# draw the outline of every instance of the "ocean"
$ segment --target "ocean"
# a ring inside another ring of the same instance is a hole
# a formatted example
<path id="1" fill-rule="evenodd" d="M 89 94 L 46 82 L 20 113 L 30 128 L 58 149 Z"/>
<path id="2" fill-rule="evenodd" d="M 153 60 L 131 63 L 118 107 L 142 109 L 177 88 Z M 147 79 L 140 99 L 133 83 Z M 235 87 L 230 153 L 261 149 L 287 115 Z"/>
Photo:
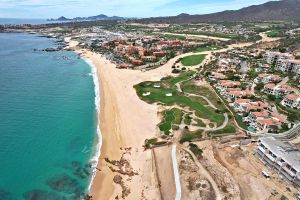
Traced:
<path id="1" fill-rule="evenodd" d="M 46 200 L 81 199 L 88 191 L 92 176 L 91 165 L 96 163 L 92 159 L 97 156 L 98 149 L 97 124 L 97 110 L 95 104 L 95 98 L 98 86 L 93 76 L 93 68 L 85 61 L 79 58 L 76 53 L 67 51 L 50 52 L 38 51 L 32 49 L 42 49 L 56 46 L 55 40 L 34 35 L 19 33 L 0 33 L 0 200 Z"/>
<path id="2" fill-rule="evenodd" d="M 45 19 L 29 19 L 13 18 L 0 18 L 0 24 L 4 24 L 2 25 L 8 24 L 19 25 L 26 24 L 30 24 L 34 25 L 41 24 L 54 23 L 50 21 L 48 21 Z"/>
<path id="3" fill-rule="evenodd" d="M 26 19 L 18 18 L 0 18 L 0 25 L 17 25 L 28 24 L 37 25 L 41 24 L 58 23 L 64 23 L 64 21 L 48 21 L 45 19 L 33 19 L 27 18 L 29 19 L 24 18 Z"/>

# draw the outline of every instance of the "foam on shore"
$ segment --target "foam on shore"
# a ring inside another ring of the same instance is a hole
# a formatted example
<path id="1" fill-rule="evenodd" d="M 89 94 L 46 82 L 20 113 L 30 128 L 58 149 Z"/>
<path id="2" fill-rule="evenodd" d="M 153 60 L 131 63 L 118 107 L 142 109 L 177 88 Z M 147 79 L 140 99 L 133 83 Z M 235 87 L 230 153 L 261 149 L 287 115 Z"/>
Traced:
<path id="1" fill-rule="evenodd" d="M 90 183 L 88 187 L 89 193 L 92 186 L 93 181 L 96 175 L 96 168 L 98 164 L 100 155 L 101 155 L 102 137 L 99 121 L 100 121 L 99 116 L 100 118 L 99 112 L 100 114 L 100 92 L 99 81 L 97 73 L 97 69 L 93 62 L 90 60 L 86 58 L 82 58 L 87 64 L 91 66 L 91 75 L 93 78 L 93 80 L 95 88 L 95 105 L 97 113 L 97 122 L 98 120 L 97 129 L 97 144 L 95 148 L 94 154 L 91 159 L 90 161 L 92 166 L 93 174 Z"/>

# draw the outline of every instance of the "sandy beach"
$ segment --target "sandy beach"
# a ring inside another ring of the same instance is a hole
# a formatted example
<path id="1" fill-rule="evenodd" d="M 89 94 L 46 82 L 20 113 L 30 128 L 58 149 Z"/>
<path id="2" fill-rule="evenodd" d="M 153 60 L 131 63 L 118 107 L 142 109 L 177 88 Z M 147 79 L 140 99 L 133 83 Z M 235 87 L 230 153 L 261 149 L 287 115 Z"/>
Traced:
<path id="1" fill-rule="evenodd" d="M 133 87 L 134 85 L 146 80 L 158 80 L 169 73 L 171 67 L 145 73 L 140 71 L 126 70 L 121 70 L 101 56 L 97 54 L 86 51 L 82 55 L 92 61 L 96 66 L 101 88 L 101 110 L 99 119 L 101 119 L 100 124 L 103 140 L 101 155 L 98 166 L 102 171 L 98 171 L 92 186 L 92 194 L 94 199 L 114 199 L 117 195 L 121 193 L 121 187 L 113 183 L 113 178 L 118 173 L 113 173 L 108 167 L 104 159 L 105 158 L 116 160 L 120 160 L 122 152 L 120 148 L 131 148 L 130 154 L 126 154 L 126 158 L 134 169 L 138 174 L 130 178 L 130 181 L 126 175 L 125 185 L 132 190 L 126 199 L 137 199 L 144 196 L 150 199 L 158 199 L 159 193 L 156 183 L 153 169 L 152 168 L 152 158 L 151 151 L 144 151 L 143 146 L 145 139 L 155 136 L 156 132 L 156 124 L 158 123 L 157 112 L 157 106 L 147 104 L 139 99 Z"/>
<path id="2" fill-rule="evenodd" d="M 143 145 L 145 140 L 155 136 L 156 134 L 156 125 L 160 122 L 157 116 L 158 106 L 148 104 L 140 100 L 137 95 L 133 86 L 144 81 L 154 81 L 171 74 L 171 66 L 177 58 L 173 58 L 165 65 L 157 69 L 145 72 L 134 70 L 125 70 L 117 69 L 115 65 L 100 55 L 83 49 L 76 48 L 78 43 L 75 41 L 70 41 L 66 38 L 69 42 L 69 47 L 77 52 L 84 58 L 88 59 L 96 66 L 100 84 L 101 96 L 101 111 L 99 115 L 99 120 L 102 137 L 102 142 L 101 155 L 97 166 L 98 170 L 92 184 L 91 192 L 94 199 L 98 200 L 115 199 L 117 195 L 120 199 L 122 192 L 122 188 L 119 184 L 115 184 L 113 180 L 116 175 L 122 175 L 125 187 L 130 188 L 130 193 L 125 199 L 160 199 L 160 195 L 153 166 L 153 160 L 151 151 L 144 151 Z M 105 161 L 105 157 L 114 160 L 119 161 L 123 153 L 125 158 L 130 164 L 132 168 L 137 174 L 131 177 L 114 172 L 109 168 L 110 164 Z M 125 154 L 124 148 L 130 148 L 130 151 Z"/>
<path id="3" fill-rule="evenodd" d="M 96 66 L 101 93 L 101 110 L 98 118 L 102 135 L 102 143 L 101 154 L 97 168 L 101 170 L 97 172 L 92 184 L 91 192 L 94 200 L 102 200 L 120 198 L 122 193 L 122 188 L 120 184 L 115 184 L 113 180 L 116 175 L 122 175 L 123 186 L 130 189 L 130 194 L 124 199 L 160 199 L 160 193 L 153 165 L 153 159 L 151 151 L 144 151 L 143 145 L 145 140 L 154 137 L 157 133 L 156 126 L 159 122 L 158 114 L 158 106 L 149 104 L 139 99 L 133 86 L 144 81 L 157 81 L 166 76 L 171 75 L 172 64 L 180 57 L 195 54 L 193 53 L 182 54 L 168 61 L 165 65 L 153 70 L 144 72 L 136 70 L 122 69 L 117 69 L 115 65 L 99 54 L 94 53 L 87 50 L 77 48 L 78 41 L 70 41 L 66 38 L 69 43 L 69 47 L 79 53 L 83 58 L 88 59 Z M 112 160 L 119 161 L 123 154 L 125 159 L 129 162 L 132 168 L 138 175 L 130 176 L 111 171 L 112 164 L 106 162 L 105 158 Z M 208 55 L 206 61 L 210 59 L 212 52 L 201 52 Z M 130 148 L 130 151 L 124 154 L 124 148 Z M 173 180 L 172 177 L 164 177 L 167 179 Z M 230 46 L 229 49 L 236 47 Z M 220 52 L 225 51 L 223 48 Z"/>
<path id="4" fill-rule="evenodd" d="M 155 200 L 160 199 L 160 193 L 158 183 L 156 179 L 153 157 L 151 151 L 144 151 L 144 140 L 154 137 L 157 133 L 156 126 L 159 122 L 157 114 L 158 110 L 158 106 L 149 104 L 139 99 L 133 86 L 144 81 L 156 81 L 166 76 L 171 74 L 171 66 L 179 57 L 172 58 L 168 63 L 161 67 L 150 71 L 144 72 L 136 70 L 117 69 L 115 65 L 100 55 L 84 49 L 77 48 L 78 42 L 65 38 L 69 44 L 68 48 L 73 49 L 84 58 L 90 60 L 96 67 L 100 88 L 101 98 L 100 100 L 101 110 L 98 117 L 102 136 L 102 142 L 101 153 L 97 168 L 102 171 L 97 170 L 96 176 L 93 181 L 91 191 L 93 199 L 99 200 L 114 199 L 118 196 L 120 199 L 122 192 L 122 188 L 120 184 L 115 184 L 113 180 L 116 175 L 121 175 L 123 178 L 124 186 L 130 189 L 130 194 L 124 199 L 151 199 Z M 130 164 L 132 168 L 137 174 L 132 177 L 115 172 L 110 169 L 111 165 L 105 161 L 105 157 L 111 160 L 119 161 L 123 154 L 125 158 Z M 125 154 L 124 148 L 130 148 L 130 151 Z"/>

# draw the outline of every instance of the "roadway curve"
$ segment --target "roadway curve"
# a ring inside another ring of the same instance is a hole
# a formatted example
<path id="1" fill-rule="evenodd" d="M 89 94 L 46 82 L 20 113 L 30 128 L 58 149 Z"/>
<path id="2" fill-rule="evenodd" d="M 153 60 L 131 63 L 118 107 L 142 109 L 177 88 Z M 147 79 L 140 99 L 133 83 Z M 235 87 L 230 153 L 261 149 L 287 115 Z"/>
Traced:
<path id="1" fill-rule="evenodd" d="M 198 160 L 194 153 L 187 148 L 182 145 L 180 145 L 181 150 L 182 149 L 191 155 L 194 161 L 198 168 L 198 172 L 206 178 L 210 183 L 213 189 L 215 194 L 216 200 L 222 200 L 221 192 L 220 191 L 216 183 L 209 173 L 202 165 Z"/>

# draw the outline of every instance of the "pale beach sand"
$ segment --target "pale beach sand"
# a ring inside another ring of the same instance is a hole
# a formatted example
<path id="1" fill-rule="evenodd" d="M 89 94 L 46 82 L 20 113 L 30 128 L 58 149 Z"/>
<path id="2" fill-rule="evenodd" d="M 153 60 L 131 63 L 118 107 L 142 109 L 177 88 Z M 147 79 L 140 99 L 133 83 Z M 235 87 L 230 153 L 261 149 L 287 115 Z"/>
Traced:
<path id="1" fill-rule="evenodd" d="M 102 170 L 97 172 L 92 184 L 91 192 L 94 200 L 101 200 L 114 199 L 118 195 L 120 199 L 122 191 L 121 186 L 114 183 L 113 179 L 115 175 L 120 175 L 119 173 L 113 172 L 108 168 L 109 164 L 103 159 L 108 158 L 111 160 L 120 160 L 123 151 L 120 148 L 132 147 L 130 154 L 126 154 L 125 157 L 130 163 L 134 171 L 138 172 L 138 175 L 131 177 L 123 175 L 124 185 L 130 189 L 130 193 L 125 199 L 144 199 L 155 200 L 160 199 L 160 193 L 158 184 L 156 178 L 152 155 L 151 151 L 144 151 L 143 145 L 145 140 L 156 136 L 157 132 L 156 128 L 159 121 L 158 114 L 158 106 L 149 104 L 139 99 L 133 86 L 144 81 L 157 81 L 166 76 L 171 75 L 172 65 L 178 58 L 194 54 L 189 53 L 178 56 L 168 61 L 165 65 L 153 70 L 144 72 L 136 70 L 122 69 L 117 69 L 116 66 L 99 54 L 77 48 L 78 42 L 74 41 L 70 41 L 70 37 L 65 40 L 69 42 L 69 48 L 73 49 L 79 53 L 85 58 L 90 60 L 96 66 L 98 78 L 100 83 L 101 97 L 100 101 L 101 109 L 99 116 L 99 120 L 102 137 L 102 143 L 101 154 L 97 168 Z M 206 61 L 210 60 L 211 52 L 201 52 L 208 55 Z M 173 177 L 164 177 L 172 182 Z M 237 46 L 233 46 L 228 48 L 230 49 Z M 221 52 L 226 50 L 218 50 Z"/>
<path id="2" fill-rule="evenodd" d="M 82 55 L 90 60 L 96 65 L 101 86 L 101 100 L 100 125 L 103 138 L 100 161 L 98 166 L 102 171 L 97 173 L 92 186 L 92 194 L 95 199 L 114 199 L 116 195 L 121 193 L 120 187 L 113 184 L 113 177 L 118 174 L 111 172 L 104 160 L 107 156 L 109 159 L 120 160 L 121 154 L 120 147 L 132 147 L 131 155 L 125 157 L 139 174 L 132 177 L 131 181 L 125 181 L 125 185 L 129 187 L 131 191 L 130 195 L 125 199 L 140 199 L 142 195 L 150 199 L 159 199 L 159 192 L 154 174 L 151 151 L 144 151 L 143 146 L 145 140 L 155 136 L 156 132 L 156 126 L 158 123 L 157 110 L 157 106 L 148 104 L 140 100 L 137 95 L 133 86 L 143 81 L 150 80 L 157 80 L 171 73 L 171 65 L 148 72 L 135 71 L 131 70 L 121 70 L 98 54 L 92 53 L 87 51 Z"/>
<path id="3" fill-rule="evenodd" d="M 140 199 L 144 198 L 156 200 L 160 198 L 159 187 L 156 178 L 152 155 L 151 151 L 144 151 L 143 145 L 145 140 L 153 137 L 157 134 L 156 125 L 160 122 L 157 114 L 158 110 L 158 106 L 149 104 L 139 99 L 133 86 L 144 81 L 156 81 L 171 74 L 171 66 L 179 57 L 171 59 L 168 63 L 161 67 L 150 71 L 145 72 L 134 70 L 125 70 L 117 69 L 116 66 L 99 54 L 77 48 L 78 42 L 70 40 L 70 38 L 64 38 L 69 44 L 68 48 L 72 49 L 81 54 L 82 57 L 88 59 L 96 66 L 101 93 L 101 97 L 100 101 L 101 109 L 99 116 L 99 120 L 102 138 L 101 154 L 97 168 L 102 170 L 97 172 L 93 181 L 91 191 L 94 200 L 99 200 L 114 199 L 117 195 L 121 196 L 122 191 L 121 186 L 114 183 L 113 179 L 115 175 L 121 175 L 111 171 L 108 167 L 108 165 L 104 159 L 117 160 L 121 159 L 122 153 L 121 148 L 131 147 L 130 155 L 126 154 L 126 158 L 130 163 L 134 171 L 139 173 L 131 178 L 122 175 L 125 186 L 129 188 L 131 192 L 125 199 Z"/>

